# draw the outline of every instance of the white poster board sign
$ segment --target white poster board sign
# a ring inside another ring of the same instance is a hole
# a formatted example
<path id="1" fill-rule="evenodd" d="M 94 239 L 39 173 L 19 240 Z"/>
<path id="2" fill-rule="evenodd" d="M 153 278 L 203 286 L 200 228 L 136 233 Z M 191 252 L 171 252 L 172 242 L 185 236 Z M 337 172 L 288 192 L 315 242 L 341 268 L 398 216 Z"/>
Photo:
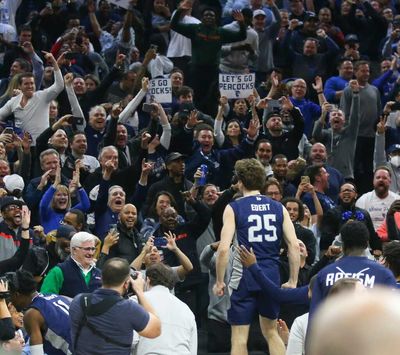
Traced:
<path id="1" fill-rule="evenodd" d="M 106 0 L 110 3 L 118 6 L 125 9 L 128 9 L 129 7 L 130 0 Z"/>
<path id="2" fill-rule="evenodd" d="M 229 99 L 248 98 L 252 94 L 255 87 L 255 74 L 254 73 L 250 74 L 219 74 L 219 88 L 221 96 L 225 96 Z"/>
<path id="3" fill-rule="evenodd" d="M 159 103 L 171 103 L 172 101 L 172 92 L 171 79 L 167 78 L 157 78 L 149 81 L 149 89 L 148 93 L 149 97 Z"/>

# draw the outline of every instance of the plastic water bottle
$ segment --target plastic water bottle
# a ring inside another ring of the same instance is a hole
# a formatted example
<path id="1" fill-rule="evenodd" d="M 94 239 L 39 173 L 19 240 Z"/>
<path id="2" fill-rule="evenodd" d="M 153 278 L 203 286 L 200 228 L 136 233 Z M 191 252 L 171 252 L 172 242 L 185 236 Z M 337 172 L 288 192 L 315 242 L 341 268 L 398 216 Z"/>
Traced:
<path id="1" fill-rule="evenodd" d="M 198 185 L 200 186 L 204 186 L 206 183 L 206 179 L 208 170 L 208 166 L 206 164 L 202 164 L 201 163 L 200 168 L 202 175 L 199 179 L 198 181 Z"/>
<path id="2" fill-rule="evenodd" d="M 4 24 L 9 24 L 9 14 L 8 9 L 4 1 L 1 1 L 0 6 L 1 15 L 0 18 L 0 22 Z"/>

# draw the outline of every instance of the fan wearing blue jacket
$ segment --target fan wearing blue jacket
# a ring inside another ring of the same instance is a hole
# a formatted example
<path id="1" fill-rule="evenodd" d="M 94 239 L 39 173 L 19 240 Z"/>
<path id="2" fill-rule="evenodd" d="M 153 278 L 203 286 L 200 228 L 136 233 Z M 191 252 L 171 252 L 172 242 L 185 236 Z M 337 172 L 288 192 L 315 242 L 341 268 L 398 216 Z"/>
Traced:
<path id="1" fill-rule="evenodd" d="M 79 182 L 79 163 L 77 166 L 74 175 L 68 187 L 61 184 L 61 169 L 59 166 L 57 169 L 55 180 L 53 185 L 48 188 L 41 199 L 39 206 L 40 222 L 43 227 L 46 234 L 49 232 L 58 228 L 65 215 L 71 208 L 71 195 L 76 192 L 80 202 L 72 207 L 74 209 L 78 209 L 84 212 L 88 211 L 90 207 L 90 203 L 89 198 L 85 190 L 81 186 Z"/>

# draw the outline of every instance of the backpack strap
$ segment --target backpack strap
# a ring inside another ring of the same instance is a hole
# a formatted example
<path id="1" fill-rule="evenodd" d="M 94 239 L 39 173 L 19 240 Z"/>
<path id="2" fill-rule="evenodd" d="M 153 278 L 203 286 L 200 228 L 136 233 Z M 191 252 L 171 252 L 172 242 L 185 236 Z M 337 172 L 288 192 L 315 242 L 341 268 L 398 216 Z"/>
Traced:
<path id="1" fill-rule="evenodd" d="M 117 303 L 123 300 L 123 298 L 119 296 L 113 296 L 107 297 L 98 303 L 94 304 L 91 304 L 92 294 L 82 294 L 80 301 L 80 305 L 82 310 L 83 315 L 79 323 L 74 343 L 74 350 L 76 350 L 77 345 L 81 331 L 84 326 L 91 330 L 92 333 L 108 342 L 121 347 L 130 348 L 131 344 L 122 343 L 108 336 L 96 329 L 94 325 L 89 322 L 87 318 L 88 316 L 95 317 L 99 316 L 105 313 L 112 307 Z"/>

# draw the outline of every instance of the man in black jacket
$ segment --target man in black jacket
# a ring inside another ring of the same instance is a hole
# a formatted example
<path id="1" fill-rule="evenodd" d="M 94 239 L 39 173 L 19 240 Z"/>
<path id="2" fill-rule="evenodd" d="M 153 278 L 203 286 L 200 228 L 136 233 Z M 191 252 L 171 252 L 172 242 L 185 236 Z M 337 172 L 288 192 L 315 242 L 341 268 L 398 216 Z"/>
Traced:
<path id="1" fill-rule="evenodd" d="M 142 249 L 142 243 L 141 236 L 136 228 L 137 216 L 137 208 L 132 204 L 126 204 L 119 214 L 119 220 L 116 226 L 116 230 L 108 233 L 104 241 L 99 260 L 97 262 L 97 267 L 102 268 L 105 262 L 109 259 L 115 257 L 119 257 L 124 259 L 131 263 L 140 253 Z"/>
<path id="2" fill-rule="evenodd" d="M 339 205 L 329 210 L 324 214 L 320 228 L 321 235 L 320 244 L 320 248 L 321 252 L 326 251 L 339 233 L 341 227 L 349 220 L 357 220 L 363 222 L 369 230 L 369 240 L 370 248 L 374 250 L 377 249 L 381 249 L 381 243 L 374 229 L 370 215 L 366 210 L 356 207 L 355 202 L 357 198 L 357 191 L 354 184 L 348 182 L 341 185 L 339 195 Z"/>
<path id="3" fill-rule="evenodd" d="M 287 111 L 293 119 L 294 128 L 290 131 L 283 130 L 282 116 L 280 112 L 272 112 L 267 117 L 266 127 L 267 129 L 264 135 L 260 135 L 258 139 L 265 138 L 271 142 L 273 154 L 284 154 L 289 161 L 297 158 L 299 154 L 298 145 L 303 135 L 304 129 L 304 119 L 299 109 L 295 107 L 287 97 L 282 97 L 282 111 Z"/>
<path id="4" fill-rule="evenodd" d="M 185 201 L 181 193 L 183 191 L 189 191 L 193 185 L 192 182 L 185 178 L 184 174 L 185 170 L 185 156 L 177 152 L 172 152 L 166 157 L 165 161 L 168 175 L 160 181 L 153 184 L 149 189 L 147 196 L 146 203 L 143 209 L 145 215 L 147 215 L 148 209 L 154 200 L 157 193 L 161 191 L 167 191 L 172 194 L 177 204 L 177 211 L 179 215 L 186 219 L 186 214 Z"/>

